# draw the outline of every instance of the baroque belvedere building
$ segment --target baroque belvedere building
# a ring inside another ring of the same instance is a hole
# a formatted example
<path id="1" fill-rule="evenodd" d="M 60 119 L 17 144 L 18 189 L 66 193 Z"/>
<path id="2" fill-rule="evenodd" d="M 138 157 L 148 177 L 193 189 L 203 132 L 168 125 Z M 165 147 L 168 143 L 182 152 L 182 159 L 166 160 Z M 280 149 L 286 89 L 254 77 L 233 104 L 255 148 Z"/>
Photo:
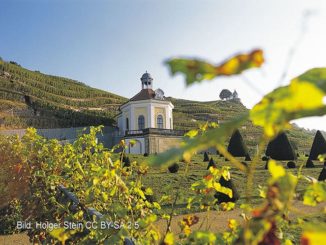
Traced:
<path id="1" fill-rule="evenodd" d="M 153 77 L 147 72 L 141 76 L 141 91 L 134 96 L 127 102 L 120 106 L 117 118 L 119 130 L 119 135 L 124 138 L 128 146 L 127 153 L 142 154 L 146 153 L 150 154 L 162 152 L 179 144 L 183 136 L 184 132 L 179 130 L 173 130 L 173 104 L 165 98 L 163 90 L 159 89 L 153 90 Z M 133 140 L 135 144 L 131 145 L 129 140 Z"/>

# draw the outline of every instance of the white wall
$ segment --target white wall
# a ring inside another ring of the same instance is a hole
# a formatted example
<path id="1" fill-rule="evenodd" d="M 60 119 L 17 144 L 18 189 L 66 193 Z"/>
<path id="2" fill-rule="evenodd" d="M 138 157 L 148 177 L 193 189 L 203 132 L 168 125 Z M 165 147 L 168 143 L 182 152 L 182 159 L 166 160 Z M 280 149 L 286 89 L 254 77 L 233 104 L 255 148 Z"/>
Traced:
<path id="1" fill-rule="evenodd" d="M 145 139 L 141 137 L 136 137 L 132 139 L 126 139 L 126 144 L 128 147 L 127 152 L 133 154 L 144 154 L 145 152 Z M 135 144 L 132 146 L 131 147 L 130 141 L 131 140 L 135 141 Z"/>

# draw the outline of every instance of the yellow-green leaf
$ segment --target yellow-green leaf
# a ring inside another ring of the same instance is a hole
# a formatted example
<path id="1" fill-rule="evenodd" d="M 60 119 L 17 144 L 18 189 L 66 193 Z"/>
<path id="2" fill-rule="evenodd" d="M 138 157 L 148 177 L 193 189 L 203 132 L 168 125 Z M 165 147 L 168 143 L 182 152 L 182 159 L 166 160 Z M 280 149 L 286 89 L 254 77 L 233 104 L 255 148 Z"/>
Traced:
<path id="1" fill-rule="evenodd" d="M 300 118 L 317 114 L 322 114 L 326 112 L 326 109 L 323 103 L 324 92 L 310 82 L 300 81 L 297 79 L 293 79 L 290 85 L 278 88 L 268 94 L 257 104 L 253 108 L 250 113 L 250 117 L 254 124 L 263 127 L 266 135 L 270 137 L 274 136 L 280 131 L 286 128 L 289 128 L 289 121 Z"/>
<path id="2" fill-rule="evenodd" d="M 186 76 L 186 84 L 189 85 L 195 82 L 199 82 L 203 80 L 211 80 L 219 76 L 229 76 L 233 75 L 240 74 L 247 69 L 260 67 L 264 63 L 263 51 L 258 49 L 254 50 L 247 54 L 240 54 L 236 55 L 217 65 L 214 65 L 208 62 L 201 60 L 197 59 L 181 58 L 172 58 L 166 62 L 170 69 L 172 74 L 181 73 Z"/>
<path id="3" fill-rule="evenodd" d="M 282 167 L 284 166 L 279 165 L 273 160 L 269 160 L 268 165 L 269 172 L 270 172 L 273 178 L 274 179 L 278 179 L 280 177 L 284 176 L 286 173 L 284 168 Z"/>

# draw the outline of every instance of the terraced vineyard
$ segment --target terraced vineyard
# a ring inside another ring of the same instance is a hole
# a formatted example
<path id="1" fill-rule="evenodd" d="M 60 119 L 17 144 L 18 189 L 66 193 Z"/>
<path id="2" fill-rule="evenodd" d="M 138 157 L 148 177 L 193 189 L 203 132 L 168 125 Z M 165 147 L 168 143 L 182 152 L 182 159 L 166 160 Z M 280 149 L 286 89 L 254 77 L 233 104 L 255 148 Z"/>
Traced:
<path id="1" fill-rule="evenodd" d="M 42 73 L 25 69 L 16 64 L 0 61 L 0 116 L 2 125 L 11 128 L 23 128 L 29 126 L 40 128 L 67 127 L 94 125 L 113 125 L 116 112 L 119 105 L 127 100 L 120 96 L 104 91 L 90 87 L 84 84 L 70 79 L 42 74 Z"/>
<path id="2" fill-rule="evenodd" d="M 39 128 L 71 127 L 97 125 L 115 125 L 115 118 L 119 105 L 127 101 L 126 98 L 101 90 L 90 87 L 80 82 L 61 77 L 43 74 L 37 71 L 31 71 L 21 67 L 17 64 L 3 61 L 0 60 L 0 128 L 24 128 L 31 126 Z M 173 98 L 169 98 L 175 106 L 174 113 L 174 125 L 175 129 L 184 129 L 188 130 L 193 128 L 208 121 L 222 122 L 242 113 L 248 109 L 239 101 L 216 101 L 200 102 Z M 307 153 L 311 145 L 314 133 L 295 127 L 288 134 L 289 138 L 295 147 L 302 153 Z M 260 129 L 247 122 L 240 130 L 251 152 L 255 151 L 258 140 L 261 133 Z"/>

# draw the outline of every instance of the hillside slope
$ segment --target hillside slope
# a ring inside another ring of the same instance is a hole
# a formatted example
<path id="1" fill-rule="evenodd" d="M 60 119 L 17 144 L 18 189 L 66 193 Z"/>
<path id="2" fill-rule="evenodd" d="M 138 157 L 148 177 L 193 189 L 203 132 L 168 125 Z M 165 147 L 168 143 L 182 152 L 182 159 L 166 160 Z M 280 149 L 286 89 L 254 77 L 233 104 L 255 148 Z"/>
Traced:
<path id="1" fill-rule="evenodd" d="M 104 124 L 105 125 L 113 125 L 116 112 L 119 105 L 127 99 L 114 94 L 90 87 L 82 83 L 69 79 L 56 76 L 46 75 L 36 71 L 30 71 L 21 67 L 16 64 L 0 61 L 0 124 L 13 128 L 23 128 L 29 126 L 40 128 L 67 127 L 94 125 Z"/>
<path id="2" fill-rule="evenodd" d="M 31 71 L 14 64 L 0 60 L 0 128 L 24 128 L 31 126 L 38 128 L 73 127 L 95 125 L 115 125 L 114 117 L 120 104 L 124 103 L 127 99 L 111 93 L 90 87 L 82 83 L 69 79 L 61 77 L 43 74 L 37 71 Z M 168 98 L 175 105 L 174 114 L 174 125 L 175 129 L 184 129 L 188 130 L 208 121 L 226 121 L 231 118 L 244 112 L 248 109 L 239 101 L 219 101 L 199 102 L 172 98 Z M 288 134 L 293 145 L 303 152 L 308 152 L 312 142 L 314 132 L 304 130 L 298 127 L 294 127 Z M 253 152 L 261 134 L 261 130 L 257 127 L 255 127 L 248 121 L 240 130 L 247 144 Z"/>
<path id="3" fill-rule="evenodd" d="M 200 102 L 179 99 L 169 98 L 175 106 L 174 113 L 174 125 L 175 129 L 185 129 L 189 130 L 195 127 L 199 124 L 203 124 L 207 121 L 211 121 L 220 122 L 227 121 L 243 113 L 248 110 L 240 101 L 232 100 L 226 101 L 216 100 L 218 101 Z M 299 127 L 294 124 L 292 129 L 286 132 L 293 147 L 302 153 L 309 153 L 315 132 L 314 130 L 310 131 Z M 261 128 L 255 126 L 249 121 L 248 121 L 239 129 L 250 151 L 254 152 L 255 150 L 262 132 Z"/>

